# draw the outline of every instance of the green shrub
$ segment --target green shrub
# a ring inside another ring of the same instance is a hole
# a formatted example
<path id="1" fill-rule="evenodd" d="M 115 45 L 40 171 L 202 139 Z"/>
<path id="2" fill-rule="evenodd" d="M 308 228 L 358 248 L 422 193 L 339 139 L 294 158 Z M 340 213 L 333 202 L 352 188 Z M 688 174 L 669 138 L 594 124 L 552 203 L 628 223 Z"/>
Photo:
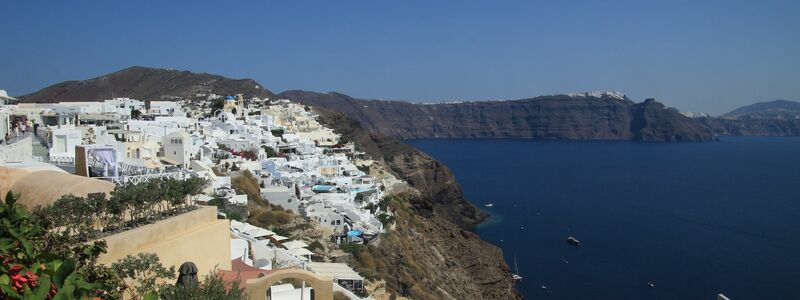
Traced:
<path id="1" fill-rule="evenodd" d="M 86 244 L 71 239 L 67 233 L 60 233 L 49 227 L 41 227 L 42 222 L 32 220 L 25 206 L 16 204 L 16 197 L 9 191 L 0 206 L 0 270 L 0 299 L 73 299 L 93 297 L 112 298 L 119 298 L 121 282 L 119 277 L 105 267 L 95 263 L 98 256 L 106 251 L 106 242 L 102 241 Z"/>
<path id="2" fill-rule="evenodd" d="M 325 249 L 324 245 L 320 242 L 316 240 L 312 242 L 311 242 L 307 248 L 308 250 L 313 252 L 317 252 L 317 250 L 321 251 L 325 251 Z"/>

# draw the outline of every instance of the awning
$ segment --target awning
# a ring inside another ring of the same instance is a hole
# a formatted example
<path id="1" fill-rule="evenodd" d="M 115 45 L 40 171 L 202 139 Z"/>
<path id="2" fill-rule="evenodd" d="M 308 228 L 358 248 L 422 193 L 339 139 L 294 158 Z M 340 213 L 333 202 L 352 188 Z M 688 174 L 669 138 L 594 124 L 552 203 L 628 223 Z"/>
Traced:
<path id="1" fill-rule="evenodd" d="M 271 231 L 262 228 L 258 228 L 256 229 L 252 229 L 245 232 L 248 235 L 255 238 L 261 237 L 274 235 L 275 233 Z"/>
<path id="2" fill-rule="evenodd" d="M 237 230 L 241 232 L 245 227 L 245 223 L 240 222 L 235 220 L 231 220 L 230 226 L 232 230 L 233 229 Z"/>
<path id="3" fill-rule="evenodd" d="M 295 248 L 297 249 L 292 249 L 288 251 L 293 254 L 298 256 L 302 256 L 313 255 L 314 253 L 309 250 L 305 248 Z"/>
<path id="4" fill-rule="evenodd" d="M 328 276 L 334 277 L 335 279 L 356 280 L 363 280 L 363 277 L 361 276 L 355 271 L 344 263 L 331 263 L 315 262 L 311 262 L 307 264 L 311 271 L 319 275 Z"/>
<path id="5" fill-rule="evenodd" d="M 290 241 L 288 242 L 282 243 L 282 244 L 285 248 L 290 250 L 293 249 L 304 248 L 309 246 L 305 243 L 301 241 Z"/>
<path id="6" fill-rule="evenodd" d="M 289 239 L 286 237 L 275 234 L 275 235 L 270 236 L 270 238 L 275 240 L 276 241 L 281 241 Z"/>

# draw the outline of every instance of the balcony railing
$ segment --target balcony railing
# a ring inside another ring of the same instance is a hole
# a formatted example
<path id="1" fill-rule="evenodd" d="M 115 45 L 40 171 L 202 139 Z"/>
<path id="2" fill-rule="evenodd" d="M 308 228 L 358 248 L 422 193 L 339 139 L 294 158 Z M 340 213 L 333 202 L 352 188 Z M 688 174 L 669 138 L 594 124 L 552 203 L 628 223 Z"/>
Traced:
<path id="1" fill-rule="evenodd" d="M 187 175 L 181 171 L 176 172 L 167 172 L 150 174 L 140 175 L 125 176 L 111 177 L 94 177 L 97 179 L 105 180 L 113 183 L 117 185 L 126 184 L 137 184 L 146 182 L 153 179 L 158 179 L 162 178 L 167 179 L 174 179 L 181 180 L 186 179 Z"/>

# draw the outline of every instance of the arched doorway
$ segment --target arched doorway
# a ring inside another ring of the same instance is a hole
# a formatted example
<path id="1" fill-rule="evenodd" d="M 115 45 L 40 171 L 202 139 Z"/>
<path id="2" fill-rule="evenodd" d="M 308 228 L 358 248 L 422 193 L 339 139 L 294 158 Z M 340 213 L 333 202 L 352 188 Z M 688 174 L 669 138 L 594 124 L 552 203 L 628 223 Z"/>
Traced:
<path id="1" fill-rule="evenodd" d="M 308 271 L 300 269 L 283 269 L 271 273 L 264 277 L 246 280 L 246 288 L 249 300 L 263 300 L 267 299 L 267 291 L 271 286 L 284 279 L 298 279 L 306 282 L 307 285 L 313 288 L 315 300 L 333 300 L 333 278 L 328 276 L 320 276 Z"/>

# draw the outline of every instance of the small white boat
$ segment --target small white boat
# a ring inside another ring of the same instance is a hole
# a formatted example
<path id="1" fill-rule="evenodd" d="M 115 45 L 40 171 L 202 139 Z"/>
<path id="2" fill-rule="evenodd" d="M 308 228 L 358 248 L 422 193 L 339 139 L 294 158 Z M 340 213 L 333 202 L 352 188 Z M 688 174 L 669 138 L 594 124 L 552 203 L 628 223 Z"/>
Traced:
<path id="1" fill-rule="evenodd" d="M 655 288 L 655 284 L 651 282 L 648 282 L 647 285 L 651 288 Z"/>
<path id="2" fill-rule="evenodd" d="M 566 239 L 567 243 L 572 245 L 575 246 L 579 247 L 580 245 L 580 241 L 575 238 L 571 236 Z"/>
<path id="3" fill-rule="evenodd" d="M 485 207 L 493 207 L 493 203 L 488 203 L 490 204 L 485 204 Z"/>

